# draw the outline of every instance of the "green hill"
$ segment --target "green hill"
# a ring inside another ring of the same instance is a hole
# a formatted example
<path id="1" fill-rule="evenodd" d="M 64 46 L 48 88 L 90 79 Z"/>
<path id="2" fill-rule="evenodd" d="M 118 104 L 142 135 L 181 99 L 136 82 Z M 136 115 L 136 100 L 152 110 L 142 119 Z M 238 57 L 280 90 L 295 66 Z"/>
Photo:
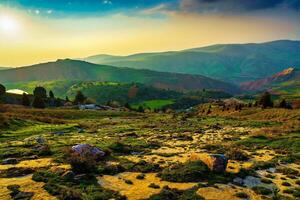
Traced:
<path id="1" fill-rule="evenodd" d="M 159 72 L 147 70 L 139 70 L 127 68 L 121 68 L 109 66 L 93 64 L 87 62 L 68 59 L 25 67 L 10 69 L 1 71 L 0 76 L 0 83 L 12 83 L 36 81 L 55 81 L 59 80 L 76 81 L 88 81 L 109 82 L 132 83 L 132 82 L 141 83 L 162 89 L 167 89 L 181 91 L 209 89 L 221 90 L 232 93 L 239 91 L 238 87 L 224 82 L 198 75 L 191 75 L 171 73 Z"/>
<path id="2" fill-rule="evenodd" d="M 287 69 L 286 69 L 281 72 L 269 77 L 255 81 L 242 83 L 241 85 L 242 89 L 250 91 L 258 91 L 269 90 L 276 94 L 280 95 L 287 98 L 300 98 L 300 69 L 294 68 L 289 68 Z"/>
<path id="3" fill-rule="evenodd" d="M 89 57 L 83 60 L 95 63 L 102 64 L 107 64 L 122 67 L 129 67 L 139 69 L 148 69 L 158 71 L 192 74 L 197 74 L 207 76 L 216 79 L 238 83 L 260 79 L 279 72 L 291 66 L 300 66 L 300 41 L 294 41 L 282 40 L 280 41 L 276 41 L 258 44 L 232 44 L 216 45 L 200 48 L 190 49 L 182 51 L 171 52 L 151 53 L 138 54 L 129 56 L 116 56 L 102 55 Z"/>

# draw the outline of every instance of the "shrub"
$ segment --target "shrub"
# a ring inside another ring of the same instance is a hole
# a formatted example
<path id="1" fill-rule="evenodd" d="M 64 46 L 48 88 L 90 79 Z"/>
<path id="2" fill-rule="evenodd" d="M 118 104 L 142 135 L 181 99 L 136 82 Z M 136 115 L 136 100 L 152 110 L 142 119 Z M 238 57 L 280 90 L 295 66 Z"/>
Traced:
<path id="1" fill-rule="evenodd" d="M 159 194 L 155 194 L 151 196 L 150 196 L 149 200 L 186 200 L 204 200 L 204 198 L 198 195 L 195 190 L 187 190 L 185 191 L 176 189 L 172 189 L 167 186 L 165 186 Z"/>
<path id="2" fill-rule="evenodd" d="M 266 92 L 262 94 L 258 102 L 258 104 L 262 106 L 262 108 L 273 107 L 273 103 L 271 99 L 271 94 L 268 92 Z"/>
<path id="3" fill-rule="evenodd" d="M 1 96 L 5 95 L 6 91 L 6 89 L 4 85 L 0 84 L 0 96 Z"/>
<path id="4" fill-rule="evenodd" d="M 31 102 L 30 104 L 30 100 L 27 94 L 25 93 L 23 93 L 22 100 L 22 105 L 25 106 L 30 106 Z"/>
<path id="5" fill-rule="evenodd" d="M 44 99 L 39 96 L 38 96 L 34 97 L 34 99 L 32 105 L 34 108 L 38 108 L 42 109 L 46 107 Z"/>
<path id="6" fill-rule="evenodd" d="M 244 192 L 239 192 L 235 194 L 235 196 L 241 198 L 246 199 L 250 196 L 246 193 Z"/>
<path id="7" fill-rule="evenodd" d="M 152 183 L 147 187 L 151 188 L 158 189 L 160 188 L 160 186 L 154 183 Z"/>
<path id="8" fill-rule="evenodd" d="M 257 187 L 253 187 L 252 190 L 256 193 L 262 195 L 267 195 L 272 194 L 272 190 L 269 189 L 265 187 L 259 186 L 255 186 Z"/>
<path id="9" fill-rule="evenodd" d="M 43 99 L 47 98 L 47 92 L 45 88 L 39 86 L 35 88 L 33 92 L 34 96 L 35 97 L 39 97 Z"/>
<path id="10" fill-rule="evenodd" d="M 245 161 L 249 160 L 249 158 L 247 154 L 246 154 L 242 151 L 238 149 L 234 148 L 232 149 L 230 149 L 226 154 L 227 157 L 232 160 Z"/>
<path id="11" fill-rule="evenodd" d="M 173 182 L 196 182 L 206 177 L 210 174 L 210 171 L 207 166 L 202 161 L 196 160 L 198 161 L 192 161 L 185 163 L 181 164 L 176 164 L 172 166 L 169 168 L 164 169 L 159 175 L 163 180 L 165 180 Z"/>

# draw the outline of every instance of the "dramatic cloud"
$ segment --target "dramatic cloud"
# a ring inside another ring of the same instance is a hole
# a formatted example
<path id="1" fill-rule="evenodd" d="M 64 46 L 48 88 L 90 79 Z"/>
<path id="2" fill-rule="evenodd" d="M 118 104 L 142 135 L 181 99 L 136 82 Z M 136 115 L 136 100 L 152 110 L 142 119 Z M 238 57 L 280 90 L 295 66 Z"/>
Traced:
<path id="1" fill-rule="evenodd" d="M 181 0 L 180 7 L 181 10 L 188 12 L 212 13 L 239 13 L 252 11 L 268 9 L 277 8 L 287 8 L 297 10 L 300 6 L 300 0 Z"/>

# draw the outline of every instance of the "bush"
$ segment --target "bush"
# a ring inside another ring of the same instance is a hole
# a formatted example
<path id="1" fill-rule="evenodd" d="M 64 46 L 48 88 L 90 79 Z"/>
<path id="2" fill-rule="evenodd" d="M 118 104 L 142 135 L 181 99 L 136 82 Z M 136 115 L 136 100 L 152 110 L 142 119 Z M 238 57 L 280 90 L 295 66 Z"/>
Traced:
<path id="1" fill-rule="evenodd" d="M 243 192 L 239 192 L 235 194 L 235 196 L 243 199 L 247 199 L 249 196 L 247 193 Z"/>
<path id="2" fill-rule="evenodd" d="M 163 180 L 174 182 L 196 182 L 204 179 L 209 176 L 210 172 L 210 171 L 206 164 L 205 164 L 201 161 L 197 160 L 199 161 L 192 161 L 182 164 L 176 164 L 172 166 L 169 168 L 164 169 L 159 175 Z"/>
<path id="3" fill-rule="evenodd" d="M 176 189 L 172 189 L 167 186 L 165 186 L 159 194 L 157 194 L 150 196 L 149 200 L 204 200 L 204 198 L 198 195 L 195 190 L 188 190 L 184 191 Z"/>
<path id="4" fill-rule="evenodd" d="M 36 96 L 33 101 L 32 105 L 34 108 L 38 108 L 42 109 L 46 107 L 44 99 L 38 96 Z"/>
<path id="5" fill-rule="evenodd" d="M 269 189 L 261 186 L 255 186 L 257 187 L 253 187 L 252 190 L 256 193 L 262 195 L 268 195 L 273 193 L 272 190 Z"/>
<path id="6" fill-rule="evenodd" d="M 232 149 L 230 149 L 226 154 L 227 157 L 232 160 L 242 161 L 246 161 L 250 159 L 249 158 L 247 154 L 246 154 L 242 151 L 238 149 L 234 148 Z"/>
<path id="7" fill-rule="evenodd" d="M 6 89 L 4 85 L 0 84 L 0 96 L 2 96 L 6 94 Z"/>

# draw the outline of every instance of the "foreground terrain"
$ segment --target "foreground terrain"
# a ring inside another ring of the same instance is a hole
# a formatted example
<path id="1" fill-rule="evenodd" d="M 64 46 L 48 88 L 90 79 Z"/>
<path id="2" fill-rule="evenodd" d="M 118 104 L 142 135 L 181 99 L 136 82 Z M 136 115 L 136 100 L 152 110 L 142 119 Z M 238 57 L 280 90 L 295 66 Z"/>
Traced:
<path id="1" fill-rule="evenodd" d="M 217 106 L 204 105 L 187 113 L 140 113 L 124 111 L 81 111 L 73 109 L 49 109 L 41 110 L 12 106 L 6 106 L 2 109 L 4 117 L 0 134 L 0 199 L 127 199 L 131 200 L 140 199 L 221 199 L 225 200 L 240 199 L 300 199 L 300 110 L 245 108 L 241 111 L 229 110 L 223 111 Z M 68 156 L 68 148 L 78 144 L 88 144 L 96 146 L 105 152 L 106 156 L 96 165 L 96 169 L 84 172 L 85 166 L 76 170 L 70 163 Z M 218 173 L 210 171 L 201 160 L 208 154 L 223 154 L 229 159 L 226 171 Z"/>

